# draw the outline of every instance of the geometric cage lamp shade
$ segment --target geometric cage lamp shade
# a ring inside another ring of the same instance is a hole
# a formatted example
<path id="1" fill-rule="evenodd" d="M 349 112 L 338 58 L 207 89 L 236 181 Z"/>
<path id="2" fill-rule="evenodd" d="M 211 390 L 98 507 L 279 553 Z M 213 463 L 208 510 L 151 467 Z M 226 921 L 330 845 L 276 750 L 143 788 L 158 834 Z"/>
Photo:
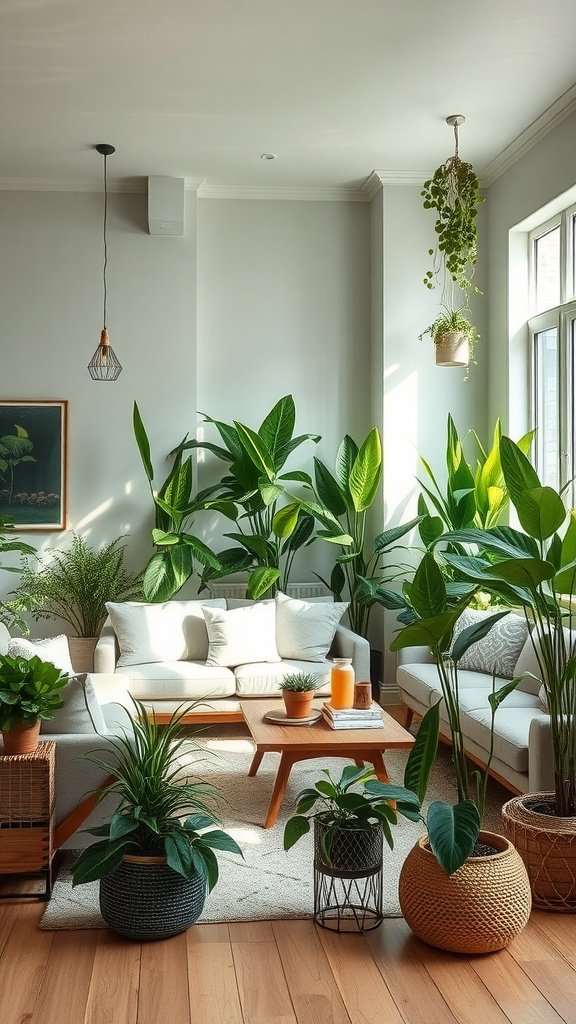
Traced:
<path id="1" fill-rule="evenodd" d="M 106 320 L 107 308 L 107 264 L 108 260 L 107 243 L 107 212 L 108 198 L 107 175 L 107 158 L 115 152 L 115 147 L 108 144 L 99 144 L 94 147 L 104 158 L 104 206 L 103 229 L 104 256 L 103 271 L 103 325 L 98 346 L 87 366 L 92 380 L 108 382 L 117 380 L 122 370 L 122 366 L 115 353 L 110 343 Z"/>

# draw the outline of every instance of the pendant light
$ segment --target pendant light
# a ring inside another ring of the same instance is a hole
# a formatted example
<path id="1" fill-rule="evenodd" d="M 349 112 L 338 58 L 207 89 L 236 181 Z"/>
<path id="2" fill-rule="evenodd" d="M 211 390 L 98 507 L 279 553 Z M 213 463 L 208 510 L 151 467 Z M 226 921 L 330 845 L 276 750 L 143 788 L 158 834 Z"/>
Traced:
<path id="1" fill-rule="evenodd" d="M 123 369 L 110 343 L 106 320 L 107 306 L 107 206 L 108 200 L 107 177 L 107 158 L 115 152 L 115 147 L 108 144 L 98 144 L 93 148 L 104 157 L 104 208 L 103 231 L 104 253 L 103 276 L 103 326 L 98 346 L 88 365 L 88 369 L 92 379 L 99 381 L 116 381 Z"/>

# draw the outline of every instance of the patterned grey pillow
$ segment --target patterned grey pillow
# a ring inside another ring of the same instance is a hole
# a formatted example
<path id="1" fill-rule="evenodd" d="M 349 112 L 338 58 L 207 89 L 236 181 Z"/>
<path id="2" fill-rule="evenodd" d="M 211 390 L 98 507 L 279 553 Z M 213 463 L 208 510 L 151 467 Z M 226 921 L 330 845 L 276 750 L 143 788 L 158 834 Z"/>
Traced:
<path id="1" fill-rule="evenodd" d="M 482 672 L 491 674 L 495 671 L 497 676 L 504 678 L 512 678 L 517 661 L 528 635 L 528 628 L 525 621 L 520 615 L 510 613 L 494 624 L 486 637 L 482 640 L 472 645 L 458 663 L 460 669 Z M 457 621 L 454 632 L 454 639 L 467 627 L 477 624 L 495 612 L 466 609 Z"/>

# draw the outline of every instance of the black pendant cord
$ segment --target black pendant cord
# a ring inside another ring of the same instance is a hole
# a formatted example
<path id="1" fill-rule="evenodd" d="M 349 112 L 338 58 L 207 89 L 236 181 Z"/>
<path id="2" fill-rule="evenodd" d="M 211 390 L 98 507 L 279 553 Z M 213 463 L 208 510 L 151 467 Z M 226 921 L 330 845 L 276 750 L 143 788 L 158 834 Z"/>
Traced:
<path id="1" fill-rule="evenodd" d="M 107 247 L 107 210 L 108 200 L 107 177 L 107 153 L 104 156 L 104 211 L 103 230 L 104 252 L 103 279 L 103 328 L 106 329 L 107 323 L 107 264 L 108 260 Z"/>

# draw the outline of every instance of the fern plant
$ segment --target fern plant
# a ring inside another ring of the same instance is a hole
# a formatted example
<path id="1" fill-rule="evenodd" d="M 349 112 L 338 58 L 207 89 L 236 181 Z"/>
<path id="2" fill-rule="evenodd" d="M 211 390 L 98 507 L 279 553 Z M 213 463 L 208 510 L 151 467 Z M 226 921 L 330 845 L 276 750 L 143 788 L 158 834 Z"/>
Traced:
<path id="1" fill-rule="evenodd" d="M 106 617 L 106 602 L 142 599 L 142 572 L 130 572 L 124 564 L 126 545 L 120 537 L 97 549 L 90 547 L 82 536 L 74 533 L 70 548 L 51 551 L 47 562 L 36 570 L 27 565 L 21 569 L 21 583 L 12 600 L 6 603 L 8 608 L 15 615 L 29 614 L 36 620 L 58 618 L 69 624 L 78 637 L 94 637 L 99 635 Z"/>

